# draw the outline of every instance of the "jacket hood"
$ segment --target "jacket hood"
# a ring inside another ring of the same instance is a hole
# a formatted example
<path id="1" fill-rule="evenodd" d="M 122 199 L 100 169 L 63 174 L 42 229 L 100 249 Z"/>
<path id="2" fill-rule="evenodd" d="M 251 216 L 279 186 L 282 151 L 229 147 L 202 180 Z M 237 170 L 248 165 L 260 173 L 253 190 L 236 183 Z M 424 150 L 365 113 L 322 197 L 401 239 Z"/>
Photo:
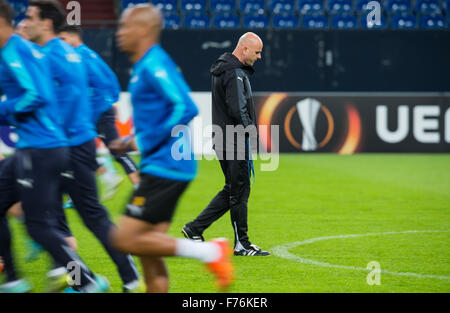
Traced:
<path id="1" fill-rule="evenodd" d="M 254 70 L 252 66 L 246 65 L 242 63 L 231 53 L 227 52 L 227 53 L 222 54 L 211 67 L 210 72 L 212 75 L 217 76 L 228 70 L 237 68 L 241 68 L 245 71 L 250 75 L 254 73 Z"/>

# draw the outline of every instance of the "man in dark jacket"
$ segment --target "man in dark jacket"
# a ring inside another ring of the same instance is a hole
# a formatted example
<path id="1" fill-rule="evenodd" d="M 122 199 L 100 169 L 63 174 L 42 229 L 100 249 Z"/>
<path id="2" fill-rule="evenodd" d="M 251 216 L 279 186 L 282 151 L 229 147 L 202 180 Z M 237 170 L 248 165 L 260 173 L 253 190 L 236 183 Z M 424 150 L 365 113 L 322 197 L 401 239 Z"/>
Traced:
<path id="1" fill-rule="evenodd" d="M 219 131 L 214 130 L 213 141 L 214 149 L 219 159 L 221 167 L 225 177 L 225 186 L 213 199 L 195 220 L 185 225 L 181 230 L 185 237 L 199 241 L 205 241 L 201 233 L 226 212 L 230 210 L 231 220 L 235 235 L 234 254 L 244 256 L 265 256 L 270 254 L 250 242 L 247 232 L 247 205 L 250 192 L 250 182 L 253 165 L 251 158 L 251 145 L 256 145 L 257 133 L 256 128 L 257 124 L 249 78 L 254 72 L 253 65 L 261 56 L 263 44 L 261 39 L 254 33 L 248 32 L 241 37 L 233 53 L 226 53 L 219 57 L 211 69 L 212 79 L 212 123 Z"/>

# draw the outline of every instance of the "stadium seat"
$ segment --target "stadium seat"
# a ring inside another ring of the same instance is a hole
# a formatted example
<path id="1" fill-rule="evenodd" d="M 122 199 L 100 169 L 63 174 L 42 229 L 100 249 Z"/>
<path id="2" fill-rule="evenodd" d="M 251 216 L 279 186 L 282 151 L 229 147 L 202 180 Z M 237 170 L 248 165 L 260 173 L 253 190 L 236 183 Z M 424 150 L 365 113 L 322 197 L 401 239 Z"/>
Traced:
<path id="1" fill-rule="evenodd" d="M 189 28 L 208 28 L 210 25 L 210 18 L 208 14 L 206 14 L 195 12 L 197 13 L 189 13 L 185 14 L 184 19 L 184 27 Z"/>
<path id="2" fill-rule="evenodd" d="M 420 16 L 419 20 L 420 28 L 425 29 L 445 29 L 447 25 L 446 21 L 443 15 L 439 14 L 427 14 Z"/>
<path id="3" fill-rule="evenodd" d="M 415 5 L 415 9 L 416 13 L 420 14 L 420 13 L 424 14 L 425 13 L 439 13 L 441 12 L 441 8 L 440 1 L 438 0 L 416 0 Z"/>
<path id="4" fill-rule="evenodd" d="M 298 9 L 301 14 L 309 14 L 322 13 L 324 8 L 322 0 L 299 0 L 298 3 Z"/>
<path id="5" fill-rule="evenodd" d="M 356 11 L 359 13 L 365 13 L 363 12 L 371 11 L 368 7 L 367 9 L 367 4 L 374 0 L 357 0 L 356 3 Z M 381 8 L 383 8 L 383 4 L 379 1 Z"/>
<path id="6" fill-rule="evenodd" d="M 413 29 L 417 28 L 417 20 L 415 16 L 409 13 L 405 13 L 401 14 L 395 14 L 390 17 L 390 25 L 392 29 Z"/>
<path id="7" fill-rule="evenodd" d="M 26 11 L 28 6 L 28 0 L 8 0 L 9 4 L 10 3 L 14 10 L 17 16 L 21 14 L 25 14 Z"/>
<path id="8" fill-rule="evenodd" d="M 164 15 L 164 28 L 169 29 L 178 29 L 181 25 L 180 19 L 179 15 L 172 13 L 167 13 L 165 14 Z"/>
<path id="9" fill-rule="evenodd" d="M 211 0 L 210 3 L 210 8 L 211 12 L 234 12 L 236 9 L 236 1 L 234 0 Z"/>
<path id="10" fill-rule="evenodd" d="M 240 27 L 240 23 L 239 19 L 236 14 L 227 12 L 225 13 L 220 13 L 216 14 L 213 18 L 213 26 L 216 28 L 236 28 Z"/>
<path id="11" fill-rule="evenodd" d="M 241 0 L 240 3 L 240 11 L 244 13 L 257 12 L 261 14 L 264 13 L 265 9 L 265 4 L 264 0 Z"/>
<path id="12" fill-rule="evenodd" d="M 447 17 L 450 17 L 449 13 L 450 11 L 450 0 L 444 0 L 443 3 L 443 7 L 444 11 L 448 12 L 447 13 Z"/>
<path id="13" fill-rule="evenodd" d="M 177 11 L 177 0 L 153 0 L 150 2 L 162 11 L 167 12 L 173 12 Z"/>
<path id="14" fill-rule="evenodd" d="M 267 28 L 269 25 L 269 18 L 264 14 L 248 14 L 243 16 L 242 24 L 244 28 Z"/>
<path id="15" fill-rule="evenodd" d="M 328 0 L 327 3 L 327 9 L 329 13 L 349 13 L 353 11 L 353 5 L 352 0 Z"/>
<path id="16" fill-rule="evenodd" d="M 380 25 L 375 24 L 375 23 L 370 20 L 367 19 L 367 13 L 362 13 L 359 18 L 360 23 L 360 27 L 363 29 L 386 29 L 387 27 L 387 21 L 385 16 L 383 15 L 381 15 L 380 21 Z"/>
<path id="17" fill-rule="evenodd" d="M 290 13 L 294 12 L 295 6 L 294 0 L 270 0 L 269 5 L 269 9 L 271 13 L 276 13 L 274 14 L 283 13 Z"/>
<path id="18" fill-rule="evenodd" d="M 331 17 L 331 25 L 333 29 L 356 29 L 358 26 L 357 20 L 355 16 L 354 15 L 346 14 L 336 14 Z"/>
<path id="19" fill-rule="evenodd" d="M 386 5 L 386 11 L 389 13 L 399 13 L 403 12 L 407 13 L 411 12 L 411 0 L 387 0 Z"/>
<path id="20" fill-rule="evenodd" d="M 275 28 L 298 28 L 299 24 L 299 20 L 298 16 L 294 14 L 283 13 L 281 14 L 277 14 L 273 15 L 272 20 L 272 26 Z"/>
<path id="21" fill-rule="evenodd" d="M 301 24 L 303 28 L 310 29 L 327 29 L 329 24 L 328 19 L 324 14 L 313 14 L 311 15 L 304 15 L 302 19 L 302 23 Z"/>
<path id="22" fill-rule="evenodd" d="M 122 10 L 128 9 L 126 8 L 139 4 L 146 3 L 150 2 L 147 0 L 122 0 Z"/>
<path id="23" fill-rule="evenodd" d="M 181 0 L 181 11 L 184 12 L 205 12 L 206 10 L 206 1 L 204 0 Z"/>

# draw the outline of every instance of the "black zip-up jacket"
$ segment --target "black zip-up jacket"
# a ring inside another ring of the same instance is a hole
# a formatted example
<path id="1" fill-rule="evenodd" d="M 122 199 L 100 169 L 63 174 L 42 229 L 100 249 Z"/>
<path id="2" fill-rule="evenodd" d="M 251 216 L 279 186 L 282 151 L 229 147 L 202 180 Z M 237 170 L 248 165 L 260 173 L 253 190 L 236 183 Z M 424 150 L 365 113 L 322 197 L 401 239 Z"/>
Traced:
<path id="1" fill-rule="evenodd" d="M 210 72 L 212 75 L 212 124 L 219 126 L 222 130 L 224 136 L 223 145 L 214 137 L 213 141 L 216 152 L 219 150 L 226 151 L 226 125 L 236 126 L 241 125 L 245 127 L 252 125 L 257 126 L 256 116 L 253 102 L 252 93 L 249 77 L 254 73 L 254 69 L 250 66 L 243 64 L 231 53 L 223 53 L 212 66 Z M 234 144 L 236 148 L 236 141 Z"/>

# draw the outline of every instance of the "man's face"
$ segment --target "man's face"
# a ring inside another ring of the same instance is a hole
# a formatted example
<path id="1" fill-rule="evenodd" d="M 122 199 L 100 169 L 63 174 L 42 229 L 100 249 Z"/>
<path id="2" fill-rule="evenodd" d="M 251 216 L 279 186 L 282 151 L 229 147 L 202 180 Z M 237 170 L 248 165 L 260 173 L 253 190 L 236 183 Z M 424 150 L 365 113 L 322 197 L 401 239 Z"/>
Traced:
<path id="1" fill-rule="evenodd" d="M 254 40 L 252 40 L 246 47 L 245 46 L 243 51 L 244 55 L 244 61 L 246 65 L 253 66 L 255 62 L 259 59 L 261 59 L 262 50 L 263 46 L 262 42 Z"/>
<path id="2" fill-rule="evenodd" d="M 42 35 L 43 31 L 45 27 L 44 21 L 40 19 L 39 13 L 40 9 L 38 7 L 34 6 L 29 6 L 26 13 L 26 17 L 24 27 L 25 32 L 28 36 L 30 40 L 34 42 L 38 42 Z"/>
<path id="3" fill-rule="evenodd" d="M 133 22 L 131 12 L 130 10 L 126 10 L 122 15 L 120 20 L 118 29 L 116 33 L 117 45 L 119 49 L 123 52 L 128 53 L 133 53 L 138 45 L 137 44 L 141 35 L 141 26 L 140 26 Z"/>
<path id="4" fill-rule="evenodd" d="M 76 47 L 77 43 L 77 40 L 76 35 L 73 34 L 68 32 L 62 32 L 60 33 L 59 34 L 59 38 L 61 39 L 73 47 Z"/>

